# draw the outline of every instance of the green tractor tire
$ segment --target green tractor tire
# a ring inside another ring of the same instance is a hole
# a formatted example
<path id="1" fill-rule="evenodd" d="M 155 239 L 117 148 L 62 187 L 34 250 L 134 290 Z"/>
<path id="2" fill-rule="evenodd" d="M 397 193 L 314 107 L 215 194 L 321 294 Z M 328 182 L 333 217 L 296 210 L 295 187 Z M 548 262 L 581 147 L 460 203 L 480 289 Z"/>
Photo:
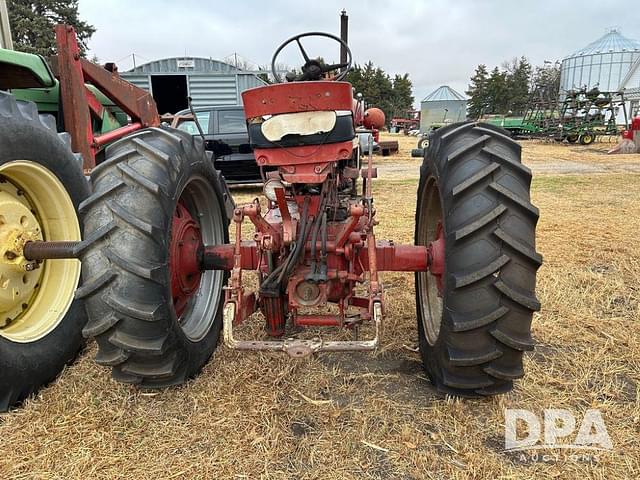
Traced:
<path id="1" fill-rule="evenodd" d="M 27 241 L 43 240 L 56 241 L 81 241 L 81 224 L 78 214 L 78 205 L 89 195 L 89 186 L 83 174 L 81 158 L 72 152 L 68 134 L 57 134 L 54 117 L 39 114 L 35 104 L 16 100 L 13 96 L 5 92 L 0 92 L 0 411 L 8 410 L 54 379 L 69 362 L 75 358 L 83 343 L 81 331 L 87 321 L 82 303 L 75 299 L 75 292 L 80 280 L 80 262 L 74 259 L 33 262 L 24 258 L 23 247 Z"/>

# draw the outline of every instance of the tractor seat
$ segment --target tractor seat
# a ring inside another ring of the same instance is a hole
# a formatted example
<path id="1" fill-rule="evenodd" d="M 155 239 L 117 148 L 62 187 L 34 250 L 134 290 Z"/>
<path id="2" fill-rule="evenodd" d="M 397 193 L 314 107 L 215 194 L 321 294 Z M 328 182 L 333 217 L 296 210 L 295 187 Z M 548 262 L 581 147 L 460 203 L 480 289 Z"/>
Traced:
<path id="1" fill-rule="evenodd" d="M 352 112 L 348 111 L 311 111 L 290 113 L 254 118 L 249 122 L 248 131 L 252 148 L 263 149 L 331 144 L 354 140 L 355 134 Z"/>

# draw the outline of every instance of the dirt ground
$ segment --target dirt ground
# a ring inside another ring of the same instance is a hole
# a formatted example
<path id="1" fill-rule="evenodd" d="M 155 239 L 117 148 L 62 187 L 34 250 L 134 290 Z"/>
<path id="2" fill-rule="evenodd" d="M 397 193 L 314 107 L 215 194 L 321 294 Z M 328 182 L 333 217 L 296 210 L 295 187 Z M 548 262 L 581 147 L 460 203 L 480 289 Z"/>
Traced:
<path id="1" fill-rule="evenodd" d="M 184 386 L 161 392 L 146 392 L 112 382 L 107 370 L 93 363 L 93 345 L 51 385 L 19 409 L 0 417 L 0 479 L 76 479 L 99 478 L 146 479 L 316 479 L 573 478 L 623 479 L 640 478 L 640 169 L 640 155 L 614 158 L 602 155 L 603 145 L 584 147 L 524 142 L 524 161 L 535 170 L 532 198 L 541 211 L 537 246 L 546 261 L 540 270 L 537 294 L 544 308 L 534 317 L 533 332 L 539 346 L 525 361 L 526 375 L 509 395 L 483 400 L 455 400 L 437 395 L 423 373 L 417 352 L 413 277 L 409 274 L 384 274 L 388 310 L 381 349 L 373 354 L 325 354 L 294 362 L 282 354 L 241 354 L 221 346 L 199 377 Z M 579 420 L 588 408 L 601 410 L 614 448 L 590 458 L 550 457 L 541 462 L 504 452 L 504 408 L 528 409 L 540 415 L 545 408 L 568 408 Z M 374 184 L 380 215 L 379 237 L 412 242 L 418 162 L 407 154 L 415 139 L 403 138 L 401 155 L 377 159 L 380 177 Z M 233 194 L 244 201 L 259 193 L 259 189 L 239 188 Z"/>

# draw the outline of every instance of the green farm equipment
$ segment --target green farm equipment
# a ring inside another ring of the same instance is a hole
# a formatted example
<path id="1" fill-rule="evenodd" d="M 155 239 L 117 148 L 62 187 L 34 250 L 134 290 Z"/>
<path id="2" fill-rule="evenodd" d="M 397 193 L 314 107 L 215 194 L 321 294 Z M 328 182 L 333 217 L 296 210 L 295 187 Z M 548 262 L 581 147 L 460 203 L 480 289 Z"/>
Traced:
<path id="1" fill-rule="evenodd" d="M 597 88 L 567 91 L 564 98 L 560 103 L 555 96 L 551 97 L 543 91 L 543 86 L 538 86 L 530 98 L 525 114 L 521 116 L 491 116 L 485 119 L 487 123 L 503 128 L 511 133 L 514 138 L 549 138 L 559 141 L 588 145 L 594 142 L 598 136 L 616 136 L 621 133 L 616 123 L 621 111 L 626 126 L 627 116 L 625 100 L 622 92 L 602 92 Z"/>
<path id="2" fill-rule="evenodd" d="M 60 82 L 55 76 L 51 68 L 44 58 L 36 55 L 4 49 L 0 49 L 0 65 L 2 69 L 0 80 L 3 89 L 10 89 L 15 99 L 19 101 L 35 103 L 40 114 L 48 114 L 54 117 L 59 131 L 64 131 L 64 120 L 62 112 L 62 103 L 60 99 Z M 87 85 L 88 90 L 95 96 L 98 102 L 103 108 L 101 117 L 92 116 L 92 127 L 94 131 L 103 134 L 114 130 L 127 124 L 127 115 L 111 100 L 93 85 Z"/>

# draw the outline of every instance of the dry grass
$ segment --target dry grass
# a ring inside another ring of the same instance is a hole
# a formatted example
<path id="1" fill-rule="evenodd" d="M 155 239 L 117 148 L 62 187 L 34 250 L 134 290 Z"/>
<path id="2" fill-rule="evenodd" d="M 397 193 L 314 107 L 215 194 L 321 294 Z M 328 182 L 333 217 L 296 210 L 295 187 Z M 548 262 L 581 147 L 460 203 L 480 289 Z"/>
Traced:
<path id="1" fill-rule="evenodd" d="M 411 157 L 411 150 L 417 147 L 418 137 L 401 134 L 396 134 L 384 132 L 380 132 L 380 141 L 390 141 L 394 140 L 398 142 L 399 148 L 398 153 L 388 157 L 376 157 L 377 161 L 383 163 L 416 163 L 417 159 Z"/>
<path id="2" fill-rule="evenodd" d="M 533 196 L 541 211 L 538 248 L 546 258 L 539 276 L 538 294 L 544 309 L 535 316 L 533 327 L 539 346 L 526 360 L 526 377 L 507 396 L 479 401 L 456 401 L 437 396 L 423 374 L 417 354 L 408 349 L 416 344 L 415 312 L 412 275 L 391 273 L 384 276 L 388 304 L 383 346 L 377 354 L 322 355 L 295 362 L 280 354 L 241 354 L 220 347 L 200 377 L 184 386 L 153 394 L 112 382 L 106 370 L 93 364 L 94 345 L 52 385 L 22 408 L 0 418 L 3 454 L 0 458 L 0 478 L 84 479 L 89 478 L 323 479 L 526 478 L 639 478 L 640 474 L 640 237 L 640 174 L 543 176 L 534 179 Z M 550 408 L 568 408 L 580 417 L 588 407 L 602 410 L 615 451 L 601 455 L 598 464 L 579 462 L 521 463 L 516 456 L 503 454 L 503 408 L 525 408 L 538 412 Z M 378 180 L 375 185 L 381 220 L 378 237 L 411 242 L 416 183 L 413 179 Z M 234 192 L 245 200 L 257 191 L 241 189 Z"/>

